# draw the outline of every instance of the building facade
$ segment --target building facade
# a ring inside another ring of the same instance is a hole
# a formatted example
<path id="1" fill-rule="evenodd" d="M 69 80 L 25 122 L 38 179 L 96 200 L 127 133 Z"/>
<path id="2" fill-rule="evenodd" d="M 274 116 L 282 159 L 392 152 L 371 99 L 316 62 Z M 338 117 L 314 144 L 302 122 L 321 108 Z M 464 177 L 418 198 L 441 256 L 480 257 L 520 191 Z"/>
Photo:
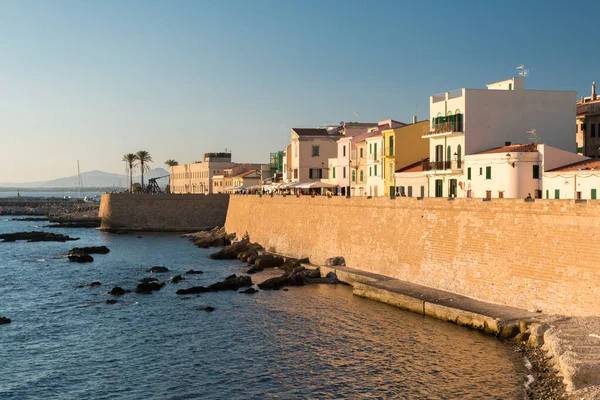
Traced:
<path id="1" fill-rule="evenodd" d="M 591 96 L 587 97 L 582 97 L 580 101 L 576 104 L 577 111 L 576 116 L 576 133 L 577 153 L 592 158 L 600 158 L 600 100 L 596 93 L 596 85 L 593 81 Z"/>
<path id="2" fill-rule="evenodd" d="M 380 133 L 377 134 L 366 139 L 367 155 L 367 168 L 368 172 L 366 180 L 366 195 L 376 197 L 384 195 L 383 166 L 383 160 L 381 150 L 383 146 L 383 135 Z"/>
<path id="3" fill-rule="evenodd" d="M 235 164 L 231 162 L 231 153 L 205 153 L 203 162 L 175 166 L 171 167 L 171 192 L 177 194 L 213 194 L 213 189 L 212 180 L 215 175 L 222 175 L 224 170 Z"/>
<path id="4" fill-rule="evenodd" d="M 550 170 L 543 175 L 543 198 L 548 199 L 578 199 L 595 200 L 600 199 L 600 160 L 590 159 L 582 161 Z"/>

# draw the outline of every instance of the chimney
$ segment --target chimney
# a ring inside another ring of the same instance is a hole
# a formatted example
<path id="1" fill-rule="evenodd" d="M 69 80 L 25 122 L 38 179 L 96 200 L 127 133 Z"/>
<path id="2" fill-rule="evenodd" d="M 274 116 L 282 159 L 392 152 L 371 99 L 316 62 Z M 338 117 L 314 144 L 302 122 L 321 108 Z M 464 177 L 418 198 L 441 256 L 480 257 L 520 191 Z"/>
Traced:
<path id="1" fill-rule="evenodd" d="M 596 84 L 594 81 L 592 84 L 592 88 L 591 101 L 592 101 L 596 100 L 597 96 L 596 95 Z"/>
<path id="2" fill-rule="evenodd" d="M 412 122 L 414 125 L 417 121 L 417 116 L 413 116 L 412 121 Z"/>
<path id="3" fill-rule="evenodd" d="M 505 146 L 511 146 L 511 142 L 510 141 L 506 141 L 505 144 Z"/>

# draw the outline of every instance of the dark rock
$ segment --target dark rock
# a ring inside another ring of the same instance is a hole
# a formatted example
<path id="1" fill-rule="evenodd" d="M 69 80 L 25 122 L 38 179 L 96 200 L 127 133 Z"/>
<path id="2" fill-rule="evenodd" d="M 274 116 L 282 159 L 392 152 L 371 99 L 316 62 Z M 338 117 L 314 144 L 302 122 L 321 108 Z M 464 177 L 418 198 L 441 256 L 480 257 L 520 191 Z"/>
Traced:
<path id="1" fill-rule="evenodd" d="M 144 283 L 158 282 L 159 281 L 158 278 L 154 277 L 146 277 L 144 278 L 139 280 L 139 282 Z"/>
<path id="2" fill-rule="evenodd" d="M 165 284 L 162 282 L 149 282 L 145 283 L 139 283 L 134 291 L 134 292 L 140 294 L 150 294 L 154 291 L 160 290 Z"/>
<path id="3" fill-rule="evenodd" d="M 119 301 L 115 299 L 108 299 L 104 301 L 106 302 L 104 303 L 109 304 L 115 304 Z"/>
<path id="4" fill-rule="evenodd" d="M 257 289 L 250 287 L 252 288 L 249 288 L 238 293 L 249 294 L 254 294 L 258 292 L 258 290 L 255 290 Z"/>
<path id="5" fill-rule="evenodd" d="M 215 253 L 209 255 L 209 258 L 214 259 L 237 259 L 238 254 L 252 250 L 257 251 L 263 248 L 255 243 L 251 243 L 247 240 L 242 240 L 224 247 L 219 251 Z"/>
<path id="6" fill-rule="evenodd" d="M 278 268 L 286 272 L 290 272 L 295 268 L 301 266 L 302 263 L 308 263 L 308 259 L 307 258 L 303 259 L 298 259 L 287 257 L 289 258 L 286 258 L 284 263 L 280 266 Z"/>
<path id="7" fill-rule="evenodd" d="M 120 235 L 125 235 L 130 233 L 127 231 L 116 231 L 115 234 Z"/>
<path id="8" fill-rule="evenodd" d="M 237 290 L 243 287 L 252 286 L 252 282 L 250 277 L 245 275 L 239 276 L 233 274 L 225 279 L 224 281 L 215 283 L 211 285 L 206 288 L 210 291 L 235 290 Z"/>
<path id="9" fill-rule="evenodd" d="M 97 286 L 101 286 L 101 282 L 95 281 L 96 282 L 92 282 L 85 285 L 86 286 L 92 287 Z"/>
<path id="10" fill-rule="evenodd" d="M 285 288 L 284 287 L 283 291 L 289 291 L 289 289 Z"/>
<path id="11" fill-rule="evenodd" d="M 497 335 L 498 338 L 503 339 L 510 339 L 514 337 L 518 334 L 520 333 L 519 326 L 518 324 L 512 324 L 508 325 L 505 325 L 501 327 Z"/>
<path id="12" fill-rule="evenodd" d="M 156 273 L 164 273 L 169 272 L 169 269 L 167 267 L 159 266 L 154 266 L 152 267 L 145 272 Z"/>
<path id="13" fill-rule="evenodd" d="M 177 283 L 185 279 L 185 277 L 184 279 L 181 275 L 177 275 L 171 278 L 171 280 L 172 283 Z"/>
<path id="14" fill-rule="evenodd" d="M 238 254 L 237 258 L 241 261 L 245 261 L 246 260 L 250 257 L 254 257 L 258 256 L 258 253 L 254 250 L 248 250 L 250 251 L 245 251 Z"/>
<path id="15" fill-rule="evenodd" d="M 52 228 L 96 228 L 100 227 L 101 223 L 101 218 L 81 218 L 77 219 L 63 218 L 49 218 L 50 222 L 54 222 L 56 223 L 46 226 Z"/>
<path id="16" fill-rule="evenodd" d="M 143 237 L 141 236 L 137 236 L 138 239 L 141 239 Z"/>
<path id="17" fill-rule="evenodd" d="M 6 317 L 2 316 L 1 318 L 0 316 L 0 324 L 10 324 L 12 322 L 11 319 L 10 319 Z"/>
<path id="18" fill-rule="evenodd" d="M 180 289 L 176 291 L 176 294 L 181 295 L 204 293 L 209 291 L 206 287 L 200 286 L 194 286 L 196 287 L 191 287 L 187 289 Z"/>
<path id="19" fill-rule="evenodd" d="M 21 232 L 5 234 L 1 234 L 0 237 L 4 242 L 12 242 L 25 240 L 28 242 L 49 242 L 47 241 L 63 242 L 77 240 L 80 238 L 72 238 L 67 235 L 57 234 L 45 232 L 33 231 L 31 232 Z"/>
<path id="20" fill-rule="evenodd" d="M 519 332 L 514 338 L 515 341 L 520 342 L 527 342 L 528 338 L 529 340 L 530 333 L 528 332 Z"/>
<path id="21" fill-rule="evenodd" d="M 265 269 L 255 266 L 254 266 L 248 270 L 247 271 L 248 274 L 254 274 L 254 273 L 263 271 Z"/>
<path id="22" fill-rule="evenodd" d="M 198 247 L 203 248 L 214 247 L 218 247 L 225 246 L 231 244 L 231 240 L 236 236 L 234 235 L 228 235 L 225 231 L 224 227 L 216 227 L 212 229 L 207 231 L 203 231 L 191 234 L 184 235 L 184 237 L 190 237 L 193 243 Z"/>
<path id="23" fill-rule="evenodd" d="M 49 219 L 45 217 L 26 217 L 24 218 L 13 218 L 12 221 L 29 221 L 33 222 L 46 221 Z"/>
<path id="24" fill-rule="evenodd" d="M 207 312 L 211 312 L 215 311 L 215 308 L 208 306 L 207 307 L 197 308 L 195 309 L 198 310 L 199 310 Z"/>
<path id="25" fill-rule="evenodd" d="M 69 254 L 67 257 L 69 261 L 81 263 L 92 262 L 94 261 L 93 257 L 88 254 Z"/>
<path id="26" fill-rule="evenodd" d="M 285 260 L 284 261 L 283 257 L 276 256 L 269 254 L 265 254 L 255 260 L 254 265 L 260 268 L 273 268 L 278 267 L 284 264 Z"/>
<path id="27" fill-rule="evenodd" d="M 97 246 L 93 247 L 85 247 L 79 248 L 77 247 L 70 250 L 69 254 L 106 254 L 110 252 L 110 250 L 105 246 Z"/>
<path id="28" fill-rule="evenodd" d="M 266 280 L 259 284 L 258 285 L 259 288 L 265 290 L 271 290 L 278 289 L 282 287 L 290 284 L 289 275 L 281 275 L 283 276 L 274 277 Z"/>
<path id="29" fill-rule="evenodd" d="M 186 270 L 185 274 L 203 274 L 203 271 L 191 269 L 187 271 Z"/>
<path id="30" fill-rule="evenodd" d="M 321 278 L 319 269 L 307 269 L 301 266 L 295 268 L 291 271 L 281 276 L 272 278 L 265 281 L 257 286 L 261 289 L 275 290 L 285 286 L 301 286 L 307 284 L 336 284 L 340 282 L 335 274 L 330 273 L 326 277 Z"/>
<path id="31" fill-rule="evenodd" d="M 256 260 L 260 256 L 256 255 L 252 255 L 252 256 L 247 257 L 246 262 L 250 264 L 254 264 Z"/>
<path id="32" fill-rule="evenodd" d="M 334 257 L 327 259 L 326 264 L 328 266 L 346 266 L 344 257 L 338 256 L 339 257 Z"/>
<path id="33" fill-rule="evenodd" d="M 108 294 L 117 296 L 122 295 L 126 294 L 126 290 L 120 287 L 116 286 L 115 285 L 108 293 Z"/>

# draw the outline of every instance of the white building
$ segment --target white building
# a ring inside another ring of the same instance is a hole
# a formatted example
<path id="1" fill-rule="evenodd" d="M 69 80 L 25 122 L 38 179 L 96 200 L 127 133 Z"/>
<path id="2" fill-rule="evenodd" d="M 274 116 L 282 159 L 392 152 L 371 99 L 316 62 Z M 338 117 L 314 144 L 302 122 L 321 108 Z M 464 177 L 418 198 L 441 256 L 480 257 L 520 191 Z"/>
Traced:
<path id="1" fill-rule="evenodd" d="M 587 159 L 579 162 L 552 169 L 543 174 L 543 198 L 550 199 L 585 199 L 594 200 L 599 198 L 600 192 L 600 160 Z"/>
<path id="2" fill-rule="evenodd" d="M 429 158 L 415 163 L 402 168 L 395 172 L 396 194 L 398 196 L 405 197 L 429 197 L 428 175 L 423 174 L 423 164 L 428 162 Z"/>
<path id="3" fill-rule="evenodd" d="M 383 136 L 381 133 L 374 136 L 369 137 L 365 139 L 367 146 L 367 171 L 368 169 L 366 180 L 366 195 L 375 197 L 384 195 L 383 164 L 383 156 L 382 152 L 383 148 Z"/>
<path id="4" fill-rule="evenodd" d="M 423 165 L 424 173 L 428 175 L 429 192 L 431 196 L 442 197 L 454 196 L 468 197 L 467 172 L 465 168 L 465 155 L 473 155 L 498 147 L 507 142 L 520 143 L 527 142 L 529 130 L 535 129 L 539 139 L 549 146 L 568 151 L 574 150 L 576 146 L 572 133 L 575 116 L 575 104 L 576 92 L 569 91 L 525 90 L 523 78 L 513 78 L 488 85 L 486 89 L 459 89 L 430 97 L 430 112 L 431 130 L 422 138 L 429 139 L 430 161 Z M 472 194 L 480 198 L 477 189 L 472 188 Z M 472 171 L 472 178 L 478 176 L 479 170 Z M 480 161 L 476 157 L 472 162 Z M 508 196 L 507 191 L 503 195 Z"/>

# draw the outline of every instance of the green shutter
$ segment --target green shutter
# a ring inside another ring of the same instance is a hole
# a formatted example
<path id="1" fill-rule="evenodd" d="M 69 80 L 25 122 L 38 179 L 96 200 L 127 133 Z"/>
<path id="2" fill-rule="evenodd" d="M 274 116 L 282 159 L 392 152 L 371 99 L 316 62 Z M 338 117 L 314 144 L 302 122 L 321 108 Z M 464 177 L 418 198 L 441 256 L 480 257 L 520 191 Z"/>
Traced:
<path id="1" fill-rule="evenodd" d="M 377 165 L 375 165 L 374 168 L 374 176 L 377 176 Z M 376 147 L 376 144 L 375 145 Z"/>
<path id="2" fill-rule="evenodd" d="M 424 186 L 421 186 L 420 189 L 420 197 L 422 197 L 423 199 L 424 195 Z"/>
<path id="3" fill-rule="evenodd" d="M 491 179 L 491 166 L 486 166 L 486 179 Z"/>
<path id="4" fill-rule="evenodd" d="M 540 178 L 539 173 L 539 165 L 533 165 L 533 179 L 538 179 Z"/>
<path id="5" fill-rule="evenodd" d="M 412 186 L 408 186 L 408 197 L 412 197 Z"/>
<path id="6" fill-rule="evenodd" d="M 336 178 L 336 168 L 334 167 L 332 168 L 333 174 L 333 178 Z"/>
<path id="7" fill-rule="evenodd" d="M 591 189 L 591 199 L 594 199 L 595 201 L 596 197 L 596 189 Z"/>
<path id="8" fill-rule="evenodd" d="M 554 197 L 555 199 L 559 199 L 560 197 L 560 191 L 559 189 L 555 189 L 555 193 Z"/>
<path id="9" fill-rule="evenodd" d="M 467 168 L 467 179 L 470 180 L 471 180 L 471 168 L 469 168 L 471 167 Z"/>
<path id="10" fill-rule="evenodd" d="M 546 199 L 549 199 L 549 190 L 546 190 Z"/>

